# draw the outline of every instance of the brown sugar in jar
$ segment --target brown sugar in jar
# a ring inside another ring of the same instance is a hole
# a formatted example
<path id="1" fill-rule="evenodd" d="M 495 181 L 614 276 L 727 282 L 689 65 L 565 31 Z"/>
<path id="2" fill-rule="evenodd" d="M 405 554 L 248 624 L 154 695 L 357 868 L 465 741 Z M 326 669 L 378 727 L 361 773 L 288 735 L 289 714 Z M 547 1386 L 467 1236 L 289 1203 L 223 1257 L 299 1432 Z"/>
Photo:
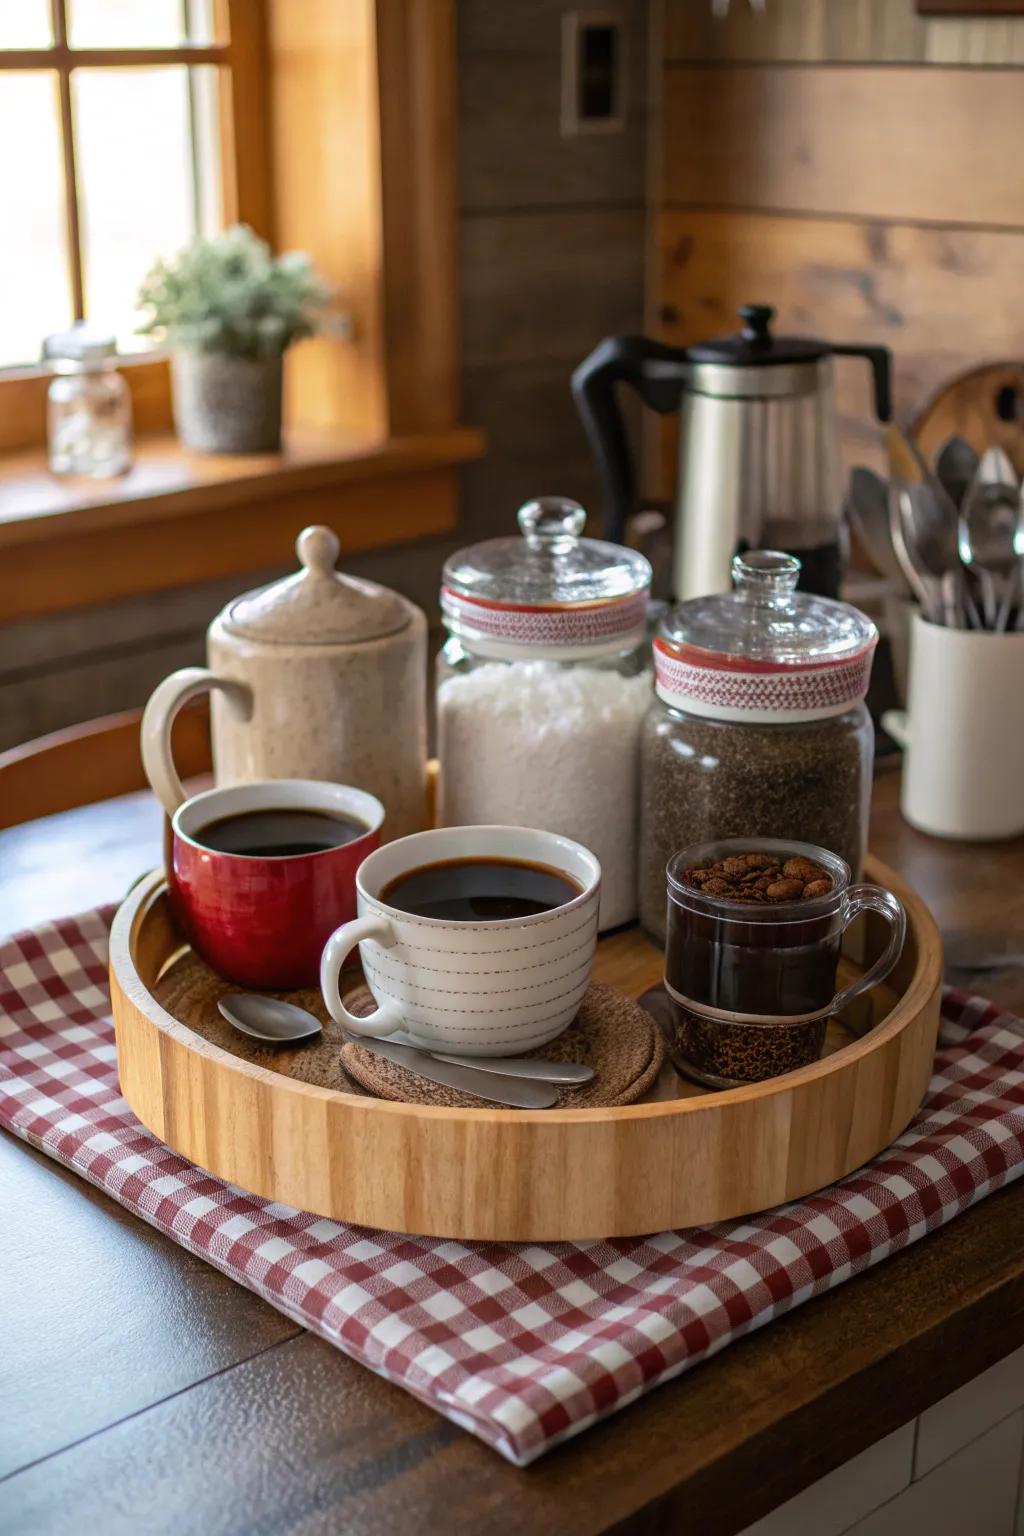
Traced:
<path id="1" fill-rule="evenodd" d="M 790 839 L 815 844 L 841 857 L 858 878 L 865 850 L 873 764 L 873 727 L 864 702 L 876 634 L 873 623 L 849 605 L 794 592 L 800 564 L 790 556 L 756 551 L 734 561 L 736 592 L 684 603 L 667 615 L 655 644 L 656 694 L 642 727 L 638 897 L 640 922 L 657 941 L 664 942 L 666 921 L 665 867 L 676 850 L 712 839 L 740 837 Z"/>

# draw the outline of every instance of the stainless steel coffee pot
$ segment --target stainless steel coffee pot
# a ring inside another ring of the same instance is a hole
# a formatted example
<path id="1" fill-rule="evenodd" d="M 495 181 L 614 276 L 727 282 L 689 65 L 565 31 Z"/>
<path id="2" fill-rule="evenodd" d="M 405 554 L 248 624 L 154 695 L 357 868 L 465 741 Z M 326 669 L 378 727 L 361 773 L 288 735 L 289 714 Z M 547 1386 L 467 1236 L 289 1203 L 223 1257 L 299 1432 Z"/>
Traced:
<path id="1" fill-rule="evenodd" d="M 797 555 L 802 562 L 802 586 L 826 596 L 837 596 L 841 569 L 839 536 L 843 486 L 833 385 L 833 357 L 858 356 L 869 360 L 873 371 L 875 412 L 881 422 L 890 419 L 890 354 L 887 347 L 836 343 L 771 333 L 772 307 L 752 304 L 740 308 L 741 332 L 680 349 L 645 337 L 614 337 L 603 340 L 573 374 L 573 392 L 600 471 L 606 499 L 606 537 L 623 541 L 628 517 L 637 510 L 633 467 L 616 386 L 630 384 L 648 406 L 663 414 L 680 411 L 679 471 L 673 518 L 673 596 L 678 600 L 729 589 L 732 556 L 751 548 L 773 548 Z"/>

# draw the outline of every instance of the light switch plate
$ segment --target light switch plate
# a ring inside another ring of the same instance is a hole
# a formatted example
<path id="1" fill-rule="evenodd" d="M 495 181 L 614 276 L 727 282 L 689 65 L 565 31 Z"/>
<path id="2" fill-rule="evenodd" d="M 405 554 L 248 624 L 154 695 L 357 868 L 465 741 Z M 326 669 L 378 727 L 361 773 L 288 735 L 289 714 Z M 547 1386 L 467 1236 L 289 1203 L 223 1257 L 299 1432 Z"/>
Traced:
<path id="1" fill-rule="evenodd" d="M 622 10 L 614 8 L 587 9 L 564 12 L 562 28 L 561 109 L 560 119 L 562 137 L 621 132 L 625 126 L 627 110 L 627 45 L 625 17 Z"/>

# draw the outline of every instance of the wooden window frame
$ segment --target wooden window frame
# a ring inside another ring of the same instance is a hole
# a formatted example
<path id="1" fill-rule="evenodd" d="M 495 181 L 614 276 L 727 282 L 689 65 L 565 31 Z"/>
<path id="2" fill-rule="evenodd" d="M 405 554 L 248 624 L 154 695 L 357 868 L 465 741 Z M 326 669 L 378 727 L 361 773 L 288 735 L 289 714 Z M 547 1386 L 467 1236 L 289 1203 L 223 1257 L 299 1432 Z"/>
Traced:
<path id="1" fill-rule="evenodd" d="M 243 16 L 259 7 L 261 31 L 246 31 L 247 45 L 261 52 L 268 91 L 231 103 L 239 173 L 239 212 L 259 228 L 258 215 L 243 210 L 274 183 L 273 238 L 278 249 L 305 248 L 341 296 L 352 320 L 352 337 L 321 336 L 289 351 L 286 366 L 286 446 L 276 455 L 229 457 L 186 453 L 168 431 L 166 377 L 153 362 L 131 366 L 137 436 L 136 463 L 120 479 L 83 482 L 50 476 L 41 446 L 0 455 L 0 614 L 13 621 L 292 562 L 296 533 L 308 522 L 330 522 L 348 549 L 376 549 L 414 539 L 451 534 L 457 523 L 460 466 L 483 455 L 483 434 L 458 424 L 455 0 L 236 0 Z M 245 176 L 261 163 L 262 143 L 273 174 Z M 32 380 L 42 417 L 46 378 Z M 258 71 L 245 67 L 237 81 L 255 81 Z"/>
<path id="2" fill-rule="evenodd" d="M 225 225 L 241 221 L 269 240 L 274 236 L 267 78 L 267 24 L 265 0 L 214 0 L 214 42 L 152 48 L 75 48 L 69 44 L 67 22 L 68 0 L 49 0 L 53 43 L 40 48 L 0 51 L 0 77 L 9 72 L 46 70 L 56 74 L 60 112 L 66 234 L 74 315 L 81 320 L 84 312 L 79 205 L 70 78 L 77 69 L 164 65 L 215 66 L 219 72 L 221 194 Z M 45 442 L 45 403 L 50 374 L 43 366 L 0 370 L 0 454 L 35 447 Z M 171 426 L 170 377 L 166 357 L 156 350 L 123 360 L 121 366 L 131 390 L 137 433 L 168 431 Z"/>

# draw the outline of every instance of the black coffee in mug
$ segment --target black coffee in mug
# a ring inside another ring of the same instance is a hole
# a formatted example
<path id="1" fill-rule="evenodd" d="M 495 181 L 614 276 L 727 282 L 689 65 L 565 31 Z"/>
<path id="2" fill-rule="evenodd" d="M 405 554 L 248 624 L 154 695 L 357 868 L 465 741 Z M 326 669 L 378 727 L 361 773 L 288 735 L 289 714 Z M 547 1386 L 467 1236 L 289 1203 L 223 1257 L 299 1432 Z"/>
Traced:
<path id="1" fill-rule="evenodd" d="M 563 870 L 526 861 L 489 856 L 448 859 L 405 871 L 383 887 L 379 895 L 384 902 L 410 915 L 452 922 L 476 922 L 501 921 L 537 915 L 561 907 L 582 894 L 582 886 Z"/>
<path id="2" fill-rule="evenodd" d="M 365 834 L 368 827 L 354 818 L 333 812 L 282 807 L 254 809 L 222 817 L 209 823 L 194 833 L 194 841 L 211 850 L 257 858 L 287 857 L 320 852 L 341 846 Z"/>

